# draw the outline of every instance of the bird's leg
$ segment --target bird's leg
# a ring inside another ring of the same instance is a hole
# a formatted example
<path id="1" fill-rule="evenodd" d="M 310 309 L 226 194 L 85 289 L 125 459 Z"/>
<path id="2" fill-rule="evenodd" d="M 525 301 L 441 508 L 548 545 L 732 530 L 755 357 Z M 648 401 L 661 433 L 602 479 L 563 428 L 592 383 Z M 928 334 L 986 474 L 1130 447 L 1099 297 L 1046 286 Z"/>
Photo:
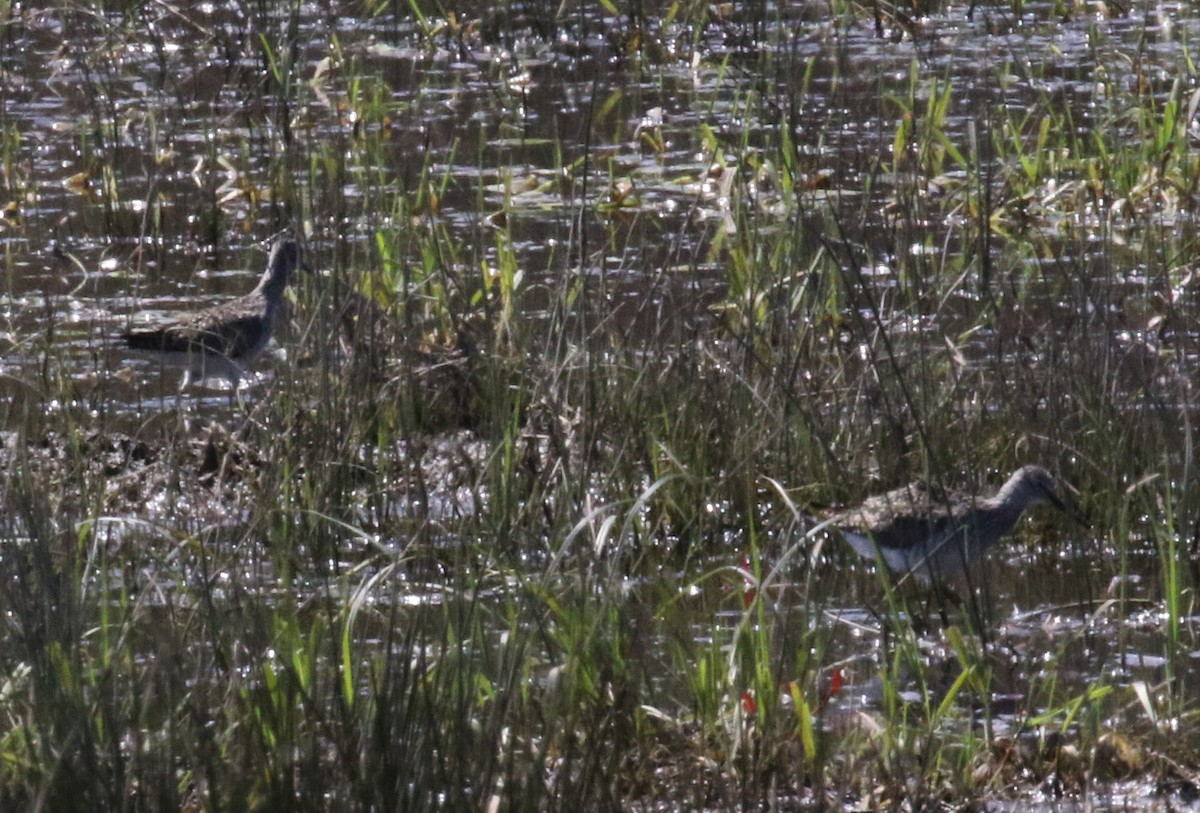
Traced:
<path id="1" fill-rule="evenodd" d="M 190 367 L 185 368 L 179 385 L 175 394 L 175 408 L 177 412 L 181 411 L 183 407 L 184 394 L 191 382 L 191 372 Z"/>
<path id="2" fill-rule="evenodd" d="M 985 578 L 979 585 L 974 584 L 969 573 L 966 573 L 969 601 L 965 606 L 968 618 L 979 636 L 982 644 L 986 647 L 989 643 L 988 631 L 989 627 L 988 618 L 992 615 L 991 608 L 990 593 L 986 593 L 988 584 Z"/>
<path id="3" fill-rule="evenodd" d="M 961 595 L 944 579 L 936 578 L 931 580 L 926 597 L 926 612 L 929 612 L 931 605 L 936 601 L 936 611 L 944 627 L 950 626 L 949 611 L 953 608 L 963 608 L 966 604 Z"/>
<path id="4" fill-rule="evenodd" d="M 241 396 L 241 385 L 244 374 L 243 370 L 237 362 L 229 359 L 230 368 L 227 376 L 230 386 L 230 406 L 232 407 L 235 402 L 240 406 L 245 406 Z"/>

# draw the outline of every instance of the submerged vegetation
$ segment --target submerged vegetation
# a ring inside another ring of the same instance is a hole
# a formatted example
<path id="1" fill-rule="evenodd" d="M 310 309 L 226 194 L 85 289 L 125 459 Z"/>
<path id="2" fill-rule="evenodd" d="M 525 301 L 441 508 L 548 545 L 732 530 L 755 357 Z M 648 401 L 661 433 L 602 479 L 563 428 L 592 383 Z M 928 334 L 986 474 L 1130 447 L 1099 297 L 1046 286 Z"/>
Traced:
<path id="1" fill-rule="evenodd" d="M 1200 320 L 1196 307 L 1197 107 L 1191 44 L 1200 15 L 1165 4 L 1130 14 L 1116 4 L 538 4 L 455 9 L 427 3 L 193 5 L 62 3 L 46 11 L 0 1 L 0 243 L 4 259 L 0 568 L 0 809 L 566 810 L 923 809 L 1010 800 L 1172 805 L 1200 794 L 1200 706 L 1195 661 L 1200 517 L 1192 438 Z M 968 580 L 958 602 L 886 579 L 813 519 L 919 475 L 984 494 L 1025 463 L 1044 465 L 1073 486 L 1088 528 L 1039 511 Z M 176 399 L 173 381 L 114 347 L 134 310 L 198 306 L 245 289 L 266 257 L 254 244 L 287 227 L 304 242 L 312 272 L 299 278 L 278 358 L 238 405 L 198 387 Z"/>

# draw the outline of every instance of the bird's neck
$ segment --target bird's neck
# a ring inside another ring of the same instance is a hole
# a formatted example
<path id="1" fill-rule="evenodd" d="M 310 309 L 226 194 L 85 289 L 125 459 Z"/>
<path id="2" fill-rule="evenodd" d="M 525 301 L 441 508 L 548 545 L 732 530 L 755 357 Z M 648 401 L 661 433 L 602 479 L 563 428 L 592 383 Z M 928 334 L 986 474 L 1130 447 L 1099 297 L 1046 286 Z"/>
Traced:
<path id="1" fill-rule="evenodd" d="M 265 297 L 272 307 L 280 300 L 288 282 L 288 275 L 286 269 L 277 269 L 273 268 L 270 273 L 264 276 L 257 287 L 257 291 Z"/>
<path id="2" fill-rule="evenodd" d="M 986 517 L 983 524 L 998 527 L 1010 528 L 1015 525 L 1028 506 L 1026 502 L 1020 501 L 1004 501 L 997 498 L 984 501 L 980 507 L 982 516 Z"/>

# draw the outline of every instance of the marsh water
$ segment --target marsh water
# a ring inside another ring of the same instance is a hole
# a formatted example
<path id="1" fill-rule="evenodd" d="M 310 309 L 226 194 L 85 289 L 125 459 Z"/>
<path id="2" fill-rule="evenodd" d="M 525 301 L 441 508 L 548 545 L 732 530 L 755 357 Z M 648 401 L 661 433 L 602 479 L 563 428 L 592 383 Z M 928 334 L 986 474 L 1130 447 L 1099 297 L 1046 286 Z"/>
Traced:
<path id="1" fill-rule="evenodd" d="M 1108 397 L 1137 421 L 1146 409 L 1177 410 L 1181 434 L 1192 417 L 1199 325 L 1189 249 L 1196 245 L 1195 190 L 1147 201 L 1103 199 L 1078 175 L 1036 186 L 994 218 L 988 240 L 966 227 L 981 215 L 959 206 L 912 222 L 903 176 L 925 148 L 948 143 L 970 157 L 978 178 L 947 154 L 920 194 L 932 201 L 1023 161 L 1056 159 L 1038 146 L 1036 117 L 1050 105 L 1080 134 L 1138 132 L 1133 123 L 1110 118 L 1113 88 L 1144 94 L 1157 111 L 1177 97 L 1189 115 L 1195 77 L 1185 65 L 1200 16 L 1188 3 L 1078 4 L 1065 16 L 1057 4 L 946 6 L 922 14 L 836 14 L 826 3 L 712 6 L 701 27 L 611 14 L 600 4 L 467 6 L 439 19 L 418 17 L 408 4 L 149 3 L 97 8 L 0 4 L 0 127 L 3 183 L 0 399 L 8 433 L 37 413 L 51 429 L 58 414 L 132 436 L 173 408 L 178 376 L 124 351 L 116 339 L 127 328 L 249 291 L 266 260 L 261 247 L 282 224 L 302 232 L 313 271 L 298 282 L 294 314 L 249 397 L 269 397 L 272 382 L 320 351 L 305 319 L 306 287 L 380 273 L 428 265 L 401 237 L 383 255 L 379 234 L 436 229 L 464 280 L 516 263 L 522 322 L 531 332 L 576 329 L 585 344 L 588 324 L 616 322 L 629 343 L 654 336 L 654 353 L 680 353 L 716 333 L 724 303 L 739 295 L 727 245 L 739 229 L 798 232 L 845 247 L 844 272 L 874 293 L 898 356 L 914 364 L 953 341 L 955 369 L 994 377 L 1079 353 L 1115 369 Z M 975 586 L 994 670 L 990 707 L 1013 739 L 1040 709 L 1027 706 L 1031 682 L 1060 698 L 1089 685 L 1161 687 L 1168 674 L 1200 701 L 1196 657 L 1163 658 L 1167 619 L 1160 590 L 1161 540 L 1135 537 L 1117 553 L 1111 529 L 1088 527 L 1041 508 L 995 551 Z M 832 540 L 812 537 L 793 574 L 770 586 L 781 648 L 803 645 L 808 623 L 842 625 L 835 654 L 849 685 L 840 703 L 880 703 L 874 682 L 887 620 L 879 582 Z M 662 578 L 690 584 L 673 623 L 698 639 L 738 622 L 728 597 L 755 579 L 741 562 L 751 540 L 735 532 L 724 551 Z M 231 420 L 226 392 L 199 387 L 185 397 L 193 424 Z M 806 568 L 824 568 L 822 612 L 788 636 L 789 607 L 809 601 Z M 805 186 L 799 208 L 760 144 L 793 142 L 792 182 Z M 803 524 L 771 529 L 760 549 L 766 568 L 805 534 Z M 928 141 L 897 152 L 897 132 L 914 117 L 939 120 Z M 566 320 L 552 318 L 557 289 L 583 278 L 590 287 Z M 447 516 L 472 511 L 475 493 L 429 495 Z M 1008 473 L 969 463 L 976 493 L 996 488 Z M 994 304 L 996 287 L 1017 303 L 979 330 L 978 314 Z M 930 663 L 954 662 L 953 647 L 933 632 L 925 644 Z M 1144 724 L 1147 710 L 1132 702 L 1113 724 Z M 161 522 L 179 506 L 147 504 L 144 519 Z M 1118 807 L 1146 789 L 1135 787 L 1096 803 Z M 988 259 L 970 269 L 945 258 L 983 252 Z M 1131 490 L 1162 473 L 1142 470 L 1123 477 Z M 668 705 L 675 679 L 663 676 L 657 701 Z M 439 600 L 414 582 L 410 600 Z M 1193 151 L 1200 129 L 1191 121 L 1185 129 Z M 1191 531 L 1178 528 L 1181 562 Z M 1036 409 L 1041 385 L 1022 390 Z M 1183 617 L 1188 642 L 1199 619 Z M 446 448 L 473 448 L 457 434 Z"/>

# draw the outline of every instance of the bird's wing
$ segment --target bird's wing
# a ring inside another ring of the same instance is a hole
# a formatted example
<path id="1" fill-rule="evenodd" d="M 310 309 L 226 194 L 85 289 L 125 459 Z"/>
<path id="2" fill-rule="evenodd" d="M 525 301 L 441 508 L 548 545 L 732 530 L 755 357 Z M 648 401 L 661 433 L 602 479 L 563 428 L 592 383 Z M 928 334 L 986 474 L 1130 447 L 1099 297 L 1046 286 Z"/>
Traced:
<path id="1" fill-rule="evenodd" d="M 132 331 L 124 335 L 129 347 L 140 350 L 187 353 L 192 352 L 206 352 L 232 359 L 240 358 L 259 345 L 263 338 L 263 333 L 270 328 L 261 317 L 249 315 L 233 319 L 219 318 L 211 314 L 202 314 L 200 318 L 181 321 L 155 329 Z"/>
<path id="2" fill-rule="evenodd" d="M 882 523 L 870 527 L 869 534 L 877 545 L 884 548 L 903 549 L 919 544 L 924 544 L 928 539 L 945 532 L 952 527 L 945 516 L 911 515 L 894 516 Z"/>
<path id="3" fill-rule="evenodd" d="M 961 529 L 964 515 L 971 510 L 972 502 L 969 498 L 940 487 L 932 486 L 924 481 L 918 481 L 904 487 L 871 498 L 848 516 L 856 526 L 870 530 L 870 535 L 879 546 L 901 549 L 933 539 L 943 539 Z"/>

